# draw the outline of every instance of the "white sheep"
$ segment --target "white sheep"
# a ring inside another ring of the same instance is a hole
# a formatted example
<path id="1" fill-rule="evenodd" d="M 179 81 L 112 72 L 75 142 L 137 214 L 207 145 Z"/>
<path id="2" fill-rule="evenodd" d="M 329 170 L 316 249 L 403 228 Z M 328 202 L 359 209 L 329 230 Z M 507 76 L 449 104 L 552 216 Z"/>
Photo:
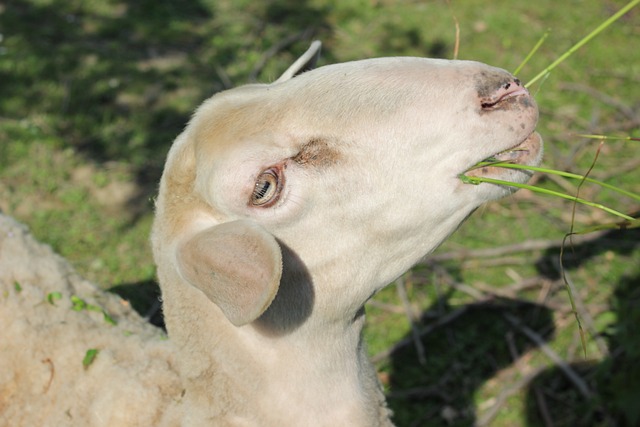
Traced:
<path id="1" fill-rule="evenodd" d="M 541 138 L 534 131 L 538 113 L 535 103 L 519 82 L 506 72 L 480 63 L 412 58 L 382 58 L 327 66 L 299 74 L 316 59 L 320 43 L 316 44 L 275 83 L 244 86 L 215 95 L 200 107 L 170 150 L 160 186 L 152 237 L 169 337 L 168 342 L 111 296 L 105 296 L 69 271 L 67 264 L 47 253 L 46 266 L 34 268 L 43 250 L 4 218 L 0 247 L 1 322 L 4 327 L 0 349 L 0 412 L 9 425 L 37 425 L 340 426 L 391 426 L 389 410 L 362 341 L 365 301 L 440 244 L 479 204 L 508 194 L 512 189 L 490 185 L 470 186 L 462 184 L 457 175 L 491 155 L 530 165 L 541 161 Z M 92 300 L 120 320 L 117 326 L 105 325 L 100 312 L 73 312 L 63 298 L 53 306 L 47 302 L 47 293 L 54 290 Z M 521 182 L 530 178 L 526 171 L 486 168 L 473 173 Z M 78 358 L 89 348 L 101 348 L 98 358 L 85 368 Z"/>

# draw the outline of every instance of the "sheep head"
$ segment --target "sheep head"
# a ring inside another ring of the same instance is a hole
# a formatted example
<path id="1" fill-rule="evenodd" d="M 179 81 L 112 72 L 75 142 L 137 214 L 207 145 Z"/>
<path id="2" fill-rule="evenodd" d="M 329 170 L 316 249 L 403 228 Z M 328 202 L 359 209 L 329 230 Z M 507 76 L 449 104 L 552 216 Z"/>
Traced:
<path id="1" fill-rule="evenodd" d="M 197 287 L 236 327 L 268 318 L 271 328 L 286 322 L 288 327 L 304 322 L 313 313 L 325 319 L 352 319 L 369 297 L 439 245 L 480 203 L 507 195 L 510 189 L 491 185 L 463 186 L 457 175 L 490 155 L 507 152 L 522 164 L 537 164 L 541 156 L 541 139 L 534 131 L 538 114 L 535 102 L 521 84 L 507 72 L 480 63 L 416 58 L 381 58 L 327 66 L 299 74 L 315 58 L 320 46 L 316 44 L 275 83 L 247 85 L 217 94 L 204 103 L 171 149 L 160 190 L 154 234 L 154 244 L 160 270 L 174 268 L 175 281 Z M 528 172 L 493 169 L 479 172 L 522 183 L 529 178 Z M 282 309 L 271 308 L 280 298 Z"/>

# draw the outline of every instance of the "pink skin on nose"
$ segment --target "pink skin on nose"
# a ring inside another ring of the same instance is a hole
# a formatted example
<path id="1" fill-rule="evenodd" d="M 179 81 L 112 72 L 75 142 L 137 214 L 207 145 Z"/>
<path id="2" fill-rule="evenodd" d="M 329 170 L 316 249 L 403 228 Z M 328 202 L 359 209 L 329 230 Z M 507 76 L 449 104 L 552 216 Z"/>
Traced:
<path id="1" fill-rule="evenodd" d="M 521 95 L 529 95 L 528 91 L 521 83 L 518 79 L 514 79 L 509 82 L 502 85 L 491 97 L 483 99 L 481 104 L 483 108 L 490 108 L 494 107 L 501 102 L 507 99 Z"/>
<path id="2" fill-rule="evenodd" d="M 518 79 L 514 79 L 514 82 L 507 83 L 500 88 L 495 95 L 499 99 L 495 102 L 499 102 L 505 99 L 515 96 L 519 95 L 524 94 L 528 95 L 529 94 L 528 90 L 524 87 Z"/>

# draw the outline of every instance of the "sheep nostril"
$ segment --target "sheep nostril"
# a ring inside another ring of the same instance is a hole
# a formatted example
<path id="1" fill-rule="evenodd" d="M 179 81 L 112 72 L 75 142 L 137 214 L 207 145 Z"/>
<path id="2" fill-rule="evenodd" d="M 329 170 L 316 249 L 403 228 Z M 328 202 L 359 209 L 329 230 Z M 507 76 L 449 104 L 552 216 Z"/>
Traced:
<path id="1" fill-rule="evenodd" d="M 505 101 L 523 95 L 528 96 L 529 92 L 522 85 L 520 80 L 515 78 L 503 84 L 489 97 L 481 98 L 481 108 L 484 110 L 488 110 L 497 108 Z"/>

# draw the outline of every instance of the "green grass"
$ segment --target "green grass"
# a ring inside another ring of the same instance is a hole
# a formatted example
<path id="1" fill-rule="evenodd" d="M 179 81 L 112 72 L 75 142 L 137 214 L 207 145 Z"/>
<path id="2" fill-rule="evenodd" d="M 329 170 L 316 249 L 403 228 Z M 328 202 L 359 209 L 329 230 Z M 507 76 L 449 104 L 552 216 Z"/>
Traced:
<path id="1" fill-rule="evenodd" d="M 595 209 L 600 209 L 619 218 L 626 220 L 620 227 L 628 227 L 629 223 L 633 224 L 637 219 L 604 205 L 580 198 L 576 195 L 568 194 L 533 185 L 517 183 L 482 176 L 479 177 L 462 174 L 459 177 L 464 184 L 479 185 L 485 183 L 527 190 L 541 194 L 556 197 L 585 205 Z M 601 181 L 590 178 L 586 175 L 581 175 L 540 167 L 516 164 L 505 162 L 490 161 L 479 163 L 473 168 L 487 166 L 511 169 L 520 169 L 545 173 L 558 176 L 580 180 L 581 184 L 585 182 L 599 185 L 607 189 L 618 193 L 623 194 L 636 200 L 640 200 L 640 196 L 618 187 L 613 186 Z"/>
<path id="2" fill-rule="evenodd" d="M 28 224 L 37 236 L 68 258 L 85 277 L 134 299 L 134 306 L 144 312 L 155 298 L 154 269 L 148 243 L 153 198 L 168 148 L 197 105 L 214 92 L 252 80 L 271 81 L 315 38 L 323 40 L 323 64 L 375 56 L 412 55 L 452 58 L 456 39 L 453 15 L 460 24 L 459 59 L 474 59 L 514 71 L 548 30 L 548 37 L 517 74 L 527 83 L 627 3 L 623 0 L 509 1 L 396 2 L 359 0 L 257 1 L 204 0 L 199 2 L 55 0 L 16 0 L 0 7 L 0 209 Z M 468 426 L 497 410 L 489 426 L 542 426 L 541 408 L 545 408 L 557 425 L 635 425 L 639 416 L 635 404 L 640 398 L 640 342 L 634 332 L 640 321 L 638 229 L 623 231 L 609 230 L 566 249 L 565 268 L 611 355 L 601 355 L 592 336 L 587 339 L 587 362 L 582 356 L 578 331 L 558 270 L 558 245 L 489 257 L 476 256 L 422 263 L 404 278 L 420 331 L 460 309 L 460 316 L 437 327 L 423 338 L 428 363 L 420 365 L 412 343 L 378 363 L 400 426 Z M 546 141 L 544 166 L 581 175 L 589 169 L 599 142 L 579 135 L 639 135 L 640 55 L 637 48 L 639 8 L 635 8 L 530 86 L 542 111 L 538 130 Z M 540 197 L 524 191 L 480 209 L 434 256 L 535 241 L 558 242 L 571 228 L 588 229 L 607 221 L 608 215 L 587 206 L 573 208 L 573 202 Z M 378 354 L 409 335 L 411 330 L 394 285 L 380 293 L 369 308 L 367 337 L 372 354 Z M 638 141 L 607 139 L 590 177 L 639 194 Z M 504 312 L 516 315 L 544 338 L 549 346 L 583 375 L 596 392 L 591 400 L 582 398 L 542 351 L 504 320 Z M 579 196 L 631 215 L 640 211 L 637 201 L 596 186 L 583 187 Z M 538 174 L 535 185 L 574 195 L 577 184 Z M 267 58 L 268 48 L 296 34 L 298 38 Z M 538 372 L 531 380 L 516 387 L 530 372 Z M 528 280 L 536 283 L 526 287 L 513 287 Z"/>

